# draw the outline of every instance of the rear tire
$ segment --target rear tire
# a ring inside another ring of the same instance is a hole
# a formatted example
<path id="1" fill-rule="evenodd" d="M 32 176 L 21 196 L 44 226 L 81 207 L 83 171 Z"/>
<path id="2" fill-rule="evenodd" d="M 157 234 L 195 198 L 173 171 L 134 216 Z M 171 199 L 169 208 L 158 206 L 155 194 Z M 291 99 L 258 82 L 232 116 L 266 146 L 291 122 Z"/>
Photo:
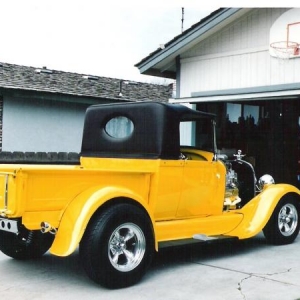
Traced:
<path id="1" fill-rule="evenodd" d="M 52 244 L 54 236 L 50 234 L 43 234 L 39 231 L 30 231 L 23 227 L 20 230 L 18 234 L 13 233 L 4 231 L 0 231 L 0 250 L 6 255 L 15 259 L 22 260 L 38 258 L 44 255 L 48 251 Z"/>
<path id="2" fill-rule="evenodd" d="M 88 226 L 80 244 L 80 257 L 87 275 L 95 282 L 111 289 L 121 288 L 133 285 L 140 280 L 145 273 L 152 259 L 154 250 L 154 246 L 151 222 L 148 217 L 141 209 L 129 204 L 118 204 L 109 208 L 103 213 L 95 215 Z"/>
<path id="3" fill-rule="evenodd" d="M 299 233 L 300 223 L 299 216 L 300 212 L 299 205 L 299 201 L 297 201 L 293 195 L 285 195 L 279 202 L 276 207 L 270 219 L 267 224 L 263 230 L 263 232 L 268 242 L 275 245 L 281 245 L 293 243 Z"/>

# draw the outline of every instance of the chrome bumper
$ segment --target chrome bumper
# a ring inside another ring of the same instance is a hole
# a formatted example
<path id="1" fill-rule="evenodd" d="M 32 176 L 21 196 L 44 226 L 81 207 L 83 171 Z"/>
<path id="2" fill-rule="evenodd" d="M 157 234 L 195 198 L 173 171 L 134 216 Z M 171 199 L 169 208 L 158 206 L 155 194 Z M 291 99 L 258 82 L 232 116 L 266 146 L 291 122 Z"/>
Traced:
<path id="1" fill-rule="evenodd" d="M 18 229 L 18 222 L 14 220 L 4 219 L 5 218 L 0 218 L 0 231 L 5 231 L 15 233 L 17 234 L 19 230 Z"/>

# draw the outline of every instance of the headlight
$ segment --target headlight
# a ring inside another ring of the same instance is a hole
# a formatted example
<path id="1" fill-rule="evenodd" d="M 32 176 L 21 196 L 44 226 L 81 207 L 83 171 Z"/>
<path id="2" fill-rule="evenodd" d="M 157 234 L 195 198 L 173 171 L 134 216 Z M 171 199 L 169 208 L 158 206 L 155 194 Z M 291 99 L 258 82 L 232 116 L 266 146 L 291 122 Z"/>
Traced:
<path id="1" fill-rule="evenodd" d="M 266 174 L 261 177 L 260 178 L 258 182 L 258 187 L 261 191 L 266 185 L 274 184 L 275 182 L 272 176 L 267 174 Z"/>

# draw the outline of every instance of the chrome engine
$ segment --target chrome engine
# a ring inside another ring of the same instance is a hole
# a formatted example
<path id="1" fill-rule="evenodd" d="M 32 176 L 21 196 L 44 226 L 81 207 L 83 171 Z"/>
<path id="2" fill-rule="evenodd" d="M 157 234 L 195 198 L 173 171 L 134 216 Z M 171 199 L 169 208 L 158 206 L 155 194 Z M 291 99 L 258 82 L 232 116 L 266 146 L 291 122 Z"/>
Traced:
<path id="1" fill-rule="evenodd" d="M 239 197 L 238 180 L 238 175 L 232 168 L 232 164 L 228 160 L 225 164 L 227 172 L 226 173 L 226 181 L 225 192 L 224 205 L 225 209 L 229 209 L 236 208 L 237 204 L 241 202 L 241 198 Z"/>
<path id="2" fill-rule="evenodd" d="M 238 150 L 237 154 L 234 155 L 235 159 L 229 161 L 226 155 L 218 155 L 218 158 L 225 164 L 226 168 L 226 184 L 224 200 L 224 208 L 225 210 L 241 208 L 243 206 L 254 197 L 258 193 L 259 193 L 267 186 L 275 183 L 275 182 L 272 176 L 267 174 L 263 176 L 257 181 L 254 169 L 252 165 L 248 162 L 242 159 L 246 155 L 243 155 L 241 150 Z"/>

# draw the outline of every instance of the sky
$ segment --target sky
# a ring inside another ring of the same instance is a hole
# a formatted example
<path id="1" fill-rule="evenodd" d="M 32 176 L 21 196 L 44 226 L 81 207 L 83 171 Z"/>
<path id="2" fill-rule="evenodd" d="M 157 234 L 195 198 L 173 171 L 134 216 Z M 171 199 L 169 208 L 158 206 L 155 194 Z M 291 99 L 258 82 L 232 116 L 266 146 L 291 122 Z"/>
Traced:
<path id="1" fill-rule="evenodd" d="M 151 5 L 139 5 L 142 1 L 135 1 L 71 0 L 5 0 L 0 2 L 1 17 L 0 22 L 1 33 L 0 46 L 0 62 L 17 64 L 26 66 L 41 67 L 45 66 L 50 69 L 138 81 L 149 81 L 149 76 L 141 75 L 134 65 L 156 49 L 176 36 L 181 33 L 182 6 L 175 1 L 171 1 L 172 5 L 160 4 L 157 0 L 152 0 Z M 219 7 L 199 7 L 191 6 L 184 9 L 184 29 L 186 29 Z"/>
<path id="2" fill-rule="evenodd" d="M 0 62 L 30 66 L 39 68 L 45 66 L 49 69 L 137 81 L 155 83 L 160 83 L 160 80 L 154 77 L 142 75 L 134 65 L 154 51 L 162 44 L 166 43 L 181 33 L 182 20 L 182 7 L 184 7 L 184 21 L 183 26 L 185 30 L 220 7 L 233 7 L 230 2 L 197 0 L 126 0 L 25 0 L 0 0 L 0 7 L 1 14 L 0 21 L 1 34 L 0 45 Z M 251 5 L 262 1 L 253 0 Z M 237 1 L 239 7 L 242 1 Z"/>

